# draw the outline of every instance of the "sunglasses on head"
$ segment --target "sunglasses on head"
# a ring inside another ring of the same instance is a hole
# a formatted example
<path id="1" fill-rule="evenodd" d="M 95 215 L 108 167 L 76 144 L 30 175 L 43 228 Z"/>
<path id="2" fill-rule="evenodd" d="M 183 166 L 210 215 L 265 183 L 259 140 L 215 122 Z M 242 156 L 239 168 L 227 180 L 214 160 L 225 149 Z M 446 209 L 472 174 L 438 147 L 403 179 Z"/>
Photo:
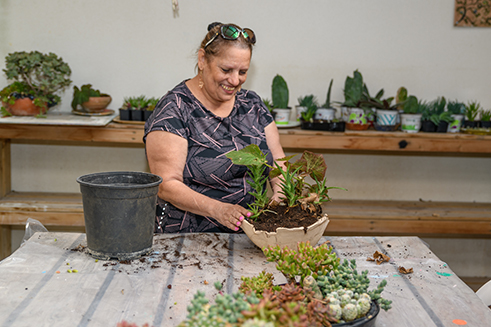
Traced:
<path id="1" fill-rule="evenodd" d="M 254 32 L 248 28 L 242 29 L 242 30 L 232 25 L 225 24 L 221 26 L 219 31 L 205 44 L 204 48 L 211 44 L 219 35 L 224 39 L 229 40 L 234 40 L 238 39 L 241 34 L 247 42 L 251 44 L 255 44 L 256 40 Z"/>

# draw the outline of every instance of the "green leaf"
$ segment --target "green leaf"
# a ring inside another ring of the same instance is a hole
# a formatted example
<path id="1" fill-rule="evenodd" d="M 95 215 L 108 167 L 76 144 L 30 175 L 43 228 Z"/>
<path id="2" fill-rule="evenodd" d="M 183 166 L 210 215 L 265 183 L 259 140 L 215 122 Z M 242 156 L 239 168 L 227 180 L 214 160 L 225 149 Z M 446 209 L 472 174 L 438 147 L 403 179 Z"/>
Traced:
<path id="1" fill-rule="evenodd" d="M 226 157 L 232 160 L 233 163 L 239 165 L 252 166 L 250 165 L 257 166 L 261 166 L 267 163 L 266 158 L 258 146 L 254 144 L 252 144 L 242 149 L 237 151 L 233 151 L 226 154 Z"/>
<path id="2" fill-rule="evenodd" d="M 272 100 L 274 108 L 288 108 L 289 96 L 289 92 L 287 84 L 283 77 L 279 75 L 276 75 L 273 80 L 272 85 Z"/>

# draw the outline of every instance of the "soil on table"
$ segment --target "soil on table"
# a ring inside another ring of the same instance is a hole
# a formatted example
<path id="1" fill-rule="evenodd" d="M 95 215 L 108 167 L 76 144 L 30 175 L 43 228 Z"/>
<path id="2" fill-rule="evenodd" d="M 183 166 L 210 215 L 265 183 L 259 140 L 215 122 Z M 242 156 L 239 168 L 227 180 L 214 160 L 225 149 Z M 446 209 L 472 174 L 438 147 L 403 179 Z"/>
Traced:
<path id="1" fill-rule="evenodd" d="M 278 227 L 292 228 L 297 227 L 304 227 L 304 229 L 313 224 L 317 221 L 321 214 L 321 210 L 319 206 L 316 212 L 311 213 L 311 212 L 302 210 L 301 206 L 290 207 L 275 205 L 267 209 L 269 210 L 264 212 L 254 221 L 248 220 L 254 226 L 256 230 L 263 230 L 269 232 L 275 232 Z"/>

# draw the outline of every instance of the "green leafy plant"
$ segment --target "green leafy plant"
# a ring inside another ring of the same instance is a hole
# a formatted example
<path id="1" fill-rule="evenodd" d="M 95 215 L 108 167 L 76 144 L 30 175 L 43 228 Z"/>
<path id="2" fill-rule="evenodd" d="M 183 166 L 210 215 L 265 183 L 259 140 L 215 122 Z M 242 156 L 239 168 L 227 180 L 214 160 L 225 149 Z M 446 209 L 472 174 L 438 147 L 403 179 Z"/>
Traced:
<path id="1" fill-rule="evenodd" d="M 7 95 L 10 104 L 13 97 L 16 98 L 30 97 L 36 106 L 43 108 L 47 111 L 48 107 L 60 102 L 62 98 L 57 94 L 73 82 L 69 79 L 71 72 L 70 66 L 54 53 L 44 54 L 36 50 L 31 52 L 17 52 L 11 53 L 6 56 L 6 68 L 2 70 L 6 75 L 7 79 L 16 82 L 20 82 L 15 87 L 17 94 L 11 94 Z M 5 89 L 1 91 L 7 92 Z"/>
<path id="2" fill-rule="evenodd" d="M 263 270 L 258 276 L 250 277 L 241 277 L 242 282 L 239 288 L 239 291 L 245 294 L 253 293 L 259 298 L 263 298 L 262 293 L 263 295 L 264 290 L 270 289 L 275 290 L 281 290 L 281 287 L 273 285 L 273 277 L 272 273 L 267 273 Z"/>
<path id="3" fill-rule="evenodd" d="M 145 110 L 148 111 L 153 111 L 158 103 L 159 102 L 159 98 L 151 97 L 152 98 L 148 98 L 148 102 L 147 106 Z"/>
<path id="4" fill-rule="evenodd" d="M 439 97 L 439 98 L 427 104 L 427 105 L 424 109 L 422 117 L 422 121 L 430 121 L 437 125 L 442 121 L 448 122 L 449 123 L 453 121 L 450 111 L 445 111 L 446 105 L 446 99 L 443 97 Z"/>
<path id="5" fill-rule="evenodd" d="M 272 112 L 274 108 L 273 109 L 273 104 L 270 99 L 265 98 L 263 99 L 262 100 L 264 104 L 270 112 Z"/>
<path id="6" fill-rule="evenodd" d="M 465 109 L 465 117 L 467 121 L 475 121 L 477 117 L 479 112 L 481 109 L 481 104 L 476 101 L 471 101 L 473 102 L 468 102 Z"/>
<path id="7" fill-rule="evenodd" d="M 367 94 L 368 92 L 367 88 L 363 81 L 363 77 L 361 73 L 356 69 L 353 73 L 353 77 L 347 76 L 345 81 L 344 90 L 343 89 L 345 101 L 340 105 L 351 108 L 363 108 L 363 103 L 368 100 Z"/>
<path id="8" fill-rule="evenodd" d="M 318 108 L 318 106 L 317 101 L 314 95 L 306 95 L 308 96 L 300 97 L 298 98 L 299 106 L 307 108 L 305 111 L 301 112 L 301 117 L 302 117 L 304 121 L 313 121 L 313 118 Z"/>
<path id="9" fill-rule="evenodd" d="M 399 105 L 399 108 L 402 108 L 404 114 L 417 114 L 422 112 L 423 108 L 422 102 L 418 102 L 418 99 L 414 96 L 410 95 L 412 96 L 407 97 L 404 103 L 405 104 Z"/>
<path id="10" fill-rule="evenodd" d="M 72 109 L 76 110 L 78 105 L 82 105 L 82 103 L 89 101 L 90 97 L 101 97 L 110 96 L 107 94 L 101 93 L 99 90 L 93 89 L 91 84 L 84 84 L 86 85 L 82 85 L 80 89 L 76 86 L 73 87 L 74 92 L 73 93 L 73 99 L 71 105 Z"/>
<path id="11" fill-rule="evenodd" d="M 289 98 L 289 92 L 287 84 L 285 80 L 282 76 L 278 75 L 277 75 L 273 78 L 272 85 L 272 98 L 273 108 L 280 108 L 284 109 L 288 108 Z"/>
<path id="12" fill-rule="evenodd" d="M 455 115 L 464 114 L 465 112 L 465 104 L 461 102 L 455 100 L 453 101 L 448 101 L 447 105 L 447 109 L 450 113 Z"/>
<path id="13" fill-rule="evenodd" d="M 480 113 L 480 120 L 483 121 L 490 121 L 491 119 L 491 110 L 481 110 Z"/>
<path id="14" fill-rule="evenodd" d="M 235 164 L 247 166 L 249 169 L 248 175 L 252 179 L 247 181 L 252 187 L 253 191 L 249 193 L 255 197 L 255 202 L 248 205 L 253 214 L 250 218 L 255 218 L 260 215 L 262 211 L 267 210 L 267 206 L 269 202 L 265 188 L 265 183 L 268 177 L 264 174 L 266 167 L 271 169 L 269 176 L 271 178 L 279 177 L 281 190 L 280 193 L 284 195 L 283 201 L 288 207 L 301 206 L 303 210 L 308 210 L 311 212 L 320 212 L 319 205 L 330 200 L 328 194 L 328 190 L 333 189 L 347 190 L 340 187 L 326 187 L 325 174 L 327 167 L 323 156 L 315 154 L 309 151 L 304 151 L 300 159 L 292 163 L 290 160 L 297 155 L 294 155 L 279 159 L 276 161 L 283 161 L 285 168 L 281 166 L 275 161 L 275 167 L 271 166 L 267 163 L 266 156 L 262 152 L 257 145 L 252 144 L 240 150 L 229 152 L 226 156 Z M 311 177 L 315 183 L 309 184 L 304 178 Z"/>

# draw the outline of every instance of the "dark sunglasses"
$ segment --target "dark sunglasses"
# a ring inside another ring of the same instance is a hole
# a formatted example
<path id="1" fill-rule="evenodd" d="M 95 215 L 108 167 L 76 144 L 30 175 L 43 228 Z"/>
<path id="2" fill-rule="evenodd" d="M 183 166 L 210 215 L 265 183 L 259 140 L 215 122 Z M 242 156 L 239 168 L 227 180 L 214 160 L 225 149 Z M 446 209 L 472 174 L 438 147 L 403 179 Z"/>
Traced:
<path id="1" fill-rule="evenodd" d="M 211 44 L 220 34 L 223 39 L 230 40 L 237 40 L 241 33 L 245 40 L 251 44 L 255 44 L 256 40 L 254 32 L 248 28 L 242 29 L 242 30 L 232 25 L 222 25 L 219 32 L 218 32 L 205 44 L 204 48 Z"/>

